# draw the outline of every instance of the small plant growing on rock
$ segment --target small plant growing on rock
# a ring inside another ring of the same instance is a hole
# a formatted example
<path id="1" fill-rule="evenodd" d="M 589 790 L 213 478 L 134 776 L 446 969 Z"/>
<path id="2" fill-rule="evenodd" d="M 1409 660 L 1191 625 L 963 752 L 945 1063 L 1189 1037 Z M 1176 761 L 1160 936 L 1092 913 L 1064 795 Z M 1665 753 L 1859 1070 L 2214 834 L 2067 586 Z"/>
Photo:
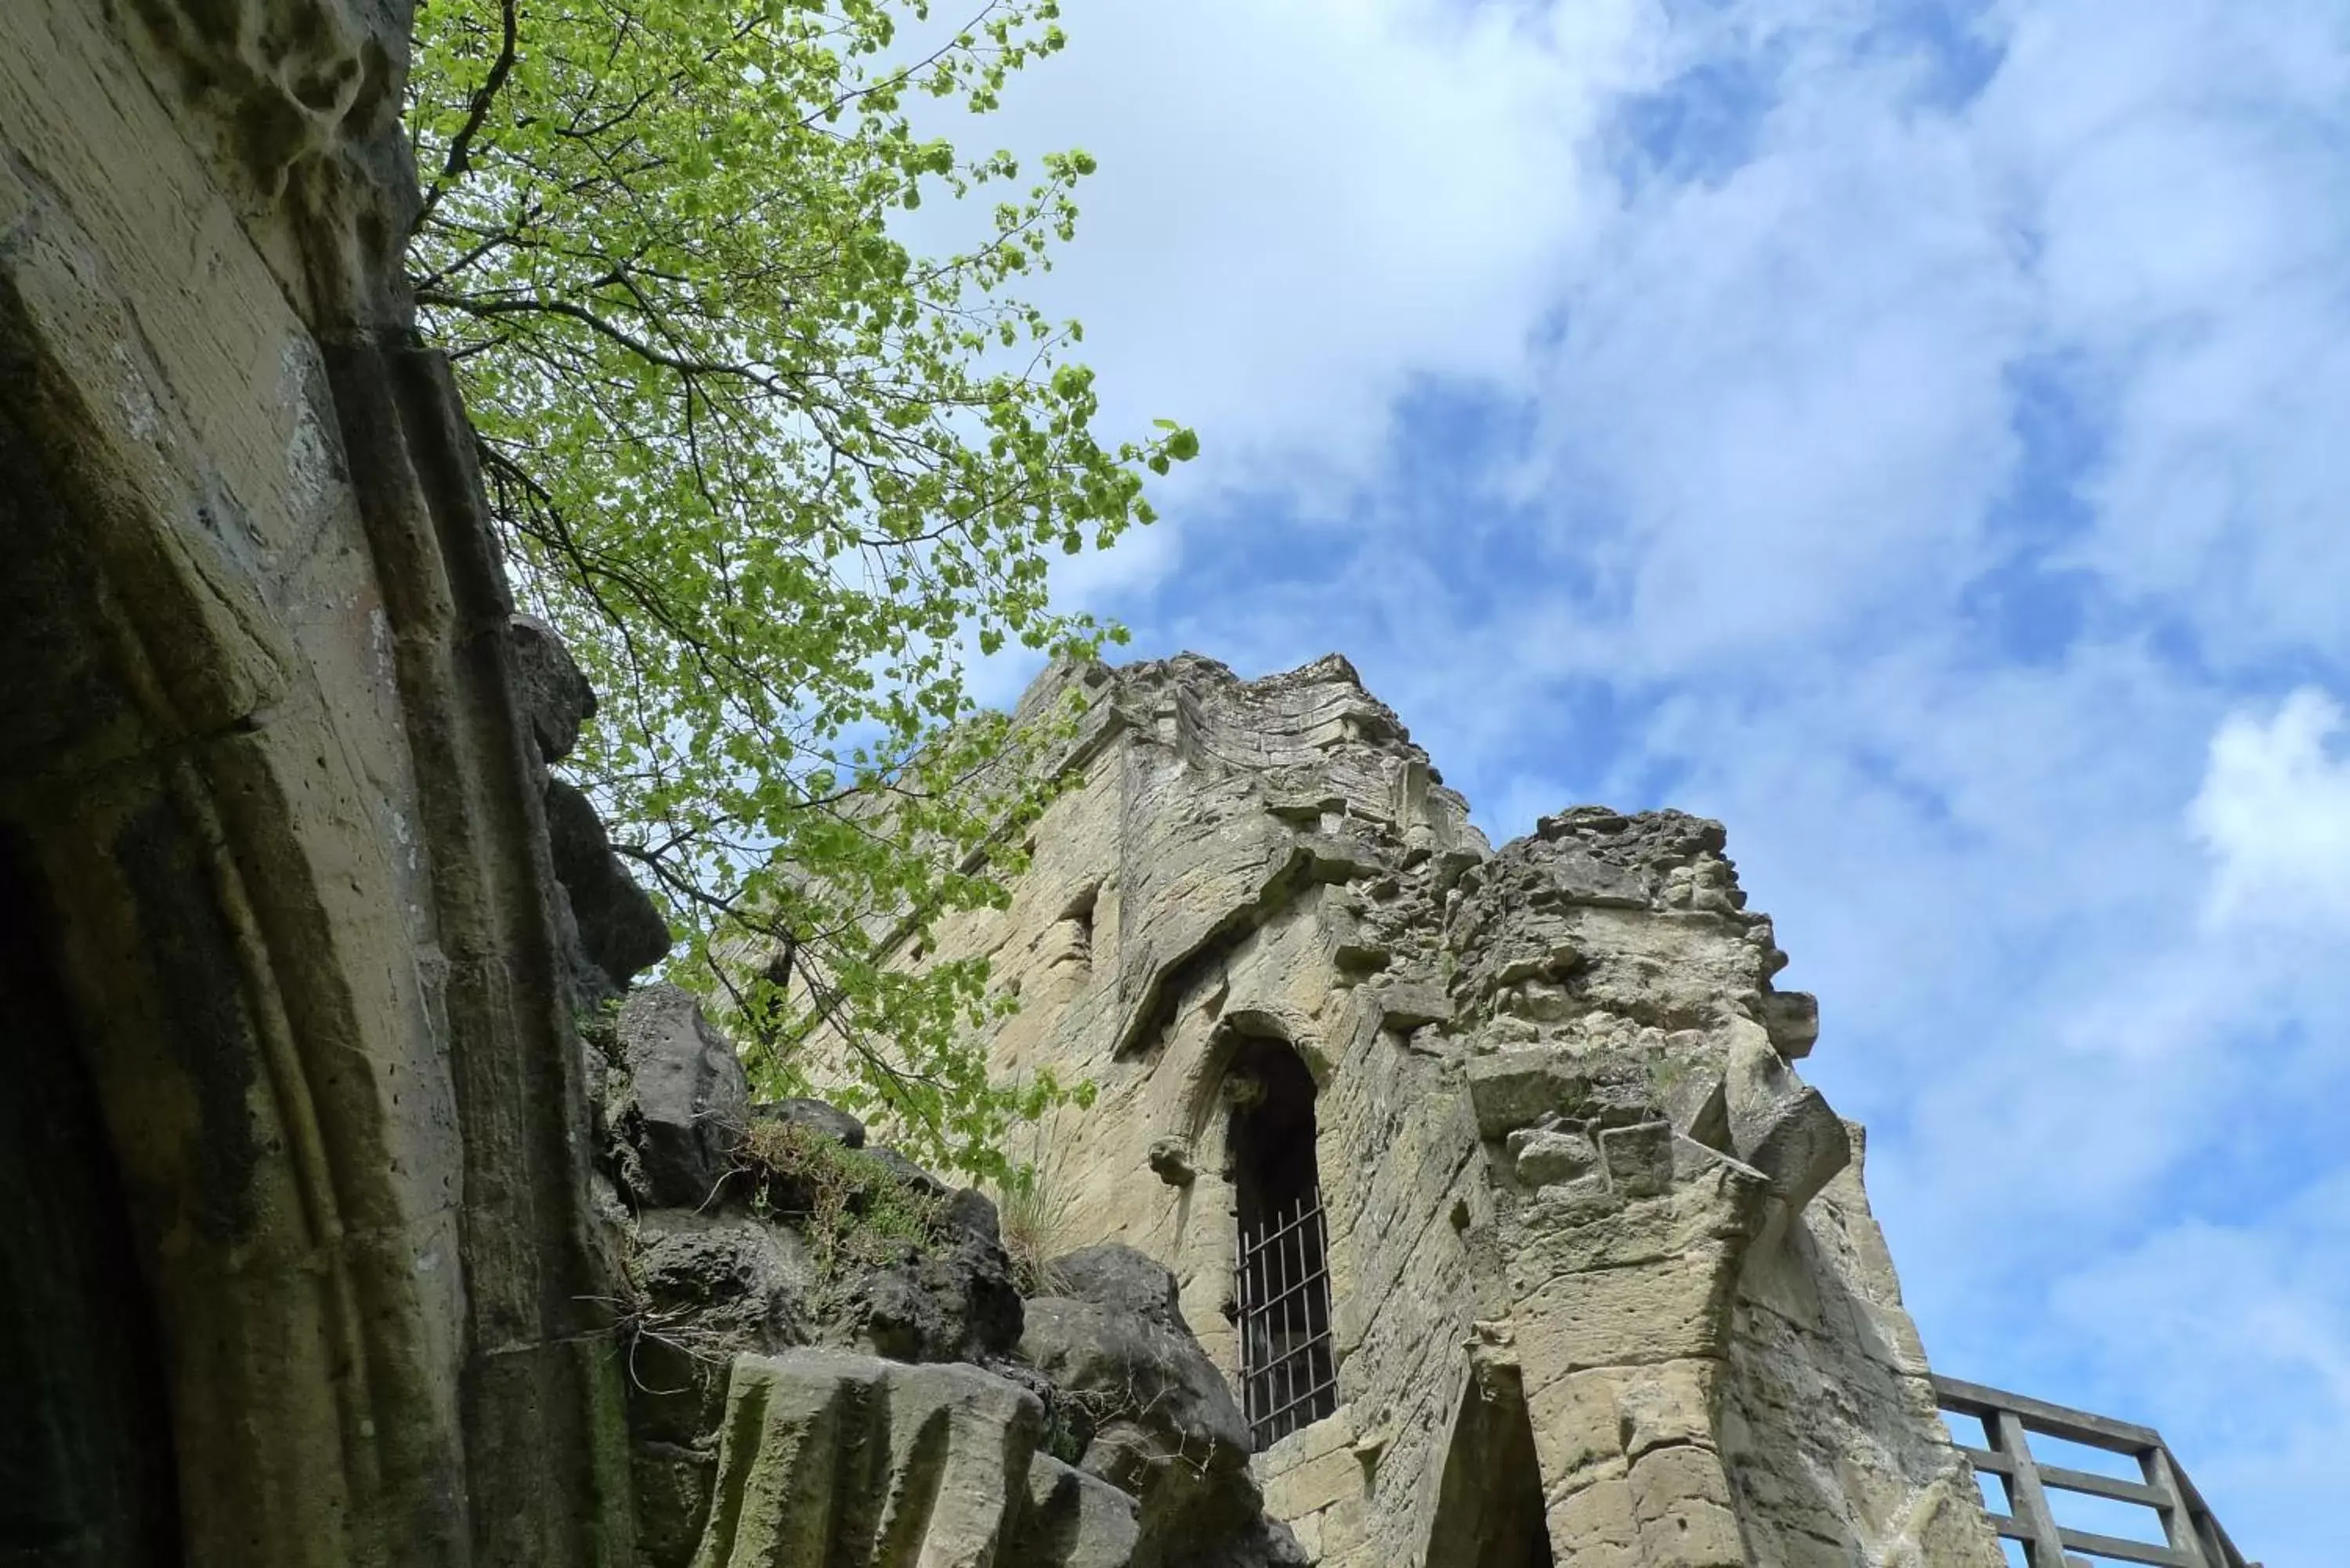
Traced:
<path id="1" fill-rule="evenodd" d="M 607 1062 L 617 1062 L 619 1057 L 618 1032 L 619 1013 L 625 998 L 613 995 L 593 1005 L 576 1010 L 573 1020 L 575 1030 L 581 1040 L 589 1045 Z"/>
<path id="2" fill-rule="evenodd" d="M 1053 1251 L 1056 1205 L 1037 1170 L 1024 1169 L 999 1189 L 997 1199 L 1002 1241 L 1012 1265 L 1014 1280 L 1024 1297 L 1035 1295 L 1044 1289 L 1043 1266 Z"/>
<path id="3" fill-rule="evenodd" d="M 1659 1049 L 1651 1049 L 1647 1061 L 1647 1073 L 1654 1103 L 1660 1106 L 1669 1103 L 1674 1092 L 1693 1070 L 1691 1064 Z"/>
<path id="4" fill-rule="evenodd" d="M 1057 1116 L 1026 1125 L 1030 1147 L 1007 1177 L 994 1184 L 1002 1243 L 1010 1260 L 1014 1282 L 1024 1298 L 1045 1293 L 1045 1262 L 1063 1248 L 1061 1231 L 1066 1199 L 1055 1175 L 1056 1142 L 1053 1135 Z"/>
<path id="5" fill-rule="evenodd" d="M 737 1167 L 751 1178 L 754 1208 L 785 1220 L 801 1232 L 822 1280 L 830 1284 L 902 1260 L 907 1251 L 939 1240 L 943 1199 L 940 1193 L 916 1187 L 877 1156 L 847 1148 L 824 1131 L 795 1124 L 756 1120 L 746 1130 L 736 1155 Z"/>

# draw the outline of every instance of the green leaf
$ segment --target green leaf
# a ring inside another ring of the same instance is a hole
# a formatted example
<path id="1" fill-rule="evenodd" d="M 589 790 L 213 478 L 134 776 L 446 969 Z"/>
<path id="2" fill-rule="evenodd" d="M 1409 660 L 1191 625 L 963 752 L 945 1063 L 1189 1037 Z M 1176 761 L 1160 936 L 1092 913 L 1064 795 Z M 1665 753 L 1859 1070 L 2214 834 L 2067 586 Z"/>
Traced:
<path id="1" fill-rule="evenodd" d="M 1150 520 L 1141 477 L 1197 448 L 1167 421 L 1157 452 L 1097 438 L 1093 373 L 1058 357 L 1082 336 L 1003 291 L 1072 233 L 1071 182 L 1095 170 L 1085 153 L 1055 154 L 1025 193 L 1008 151 L 969 160 L 909 121 L 908 94 L 935 93 L 988 111 L 1021 65 L 1061 47 L 1054 0 L 1002 0 L 936 57 L 920 0 L 533 0 L 497 91 L 475 112 L 504 52 L 499 0 L 435 0 L 419 7 L 404 110 L 428 198 L 409 250 L 422 328 L 452 355 L 518 599 L 562 632 L 601 701 L 567 769 L 591 794 L 678 935 L 669 974 L 708 993 L 764 1091 L 809 1085 L 872 1111 L 917 1158 L 997 1170 L 1001 1131 L 1024 1105 L 987 1075 L 986 1028 L 1003 1011 L 981 964 L 909 963 L 915 936 L 957 912 L 1000 906 L 1008 895 L 988 853 L 1006 826 L 1033 821 L 1055 786 L 1034 764 L 1054 736 L 977 713 L 962 653 L 1022 645 L 1086 658 L 1123 633 L 1049 604 L 1046 563 Z M 993 242 L 959 254 L 916 254 L 891 227 L 933 179 L 955 201 L 994 181 Z M 1014 374 L 989 358 L 1027 338 L 1042 360 Z M 783 985 L 760 979 L 787 946 L 794 956 Z"/>

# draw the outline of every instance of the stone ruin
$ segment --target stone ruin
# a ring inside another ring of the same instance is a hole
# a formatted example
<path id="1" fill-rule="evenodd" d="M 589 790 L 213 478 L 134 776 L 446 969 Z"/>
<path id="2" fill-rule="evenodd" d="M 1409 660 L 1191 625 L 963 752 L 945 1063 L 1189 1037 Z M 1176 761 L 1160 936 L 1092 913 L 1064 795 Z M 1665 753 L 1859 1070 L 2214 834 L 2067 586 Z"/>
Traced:
<path id="1" fill-rule="evenodd" d="M 1399 721 L 1337 657 L 1254 682 L 1188 655 L 1118 670 L 1055 669 L 1024 700 L 1035 712 L 1081 689 L 1088 712 L 1064 763 L 1073 782 L 1035 826 L 1010 909 L 959 918 L 932 939 L 935 957 L 983 955 L 1021 1003 L 990 1044 L 997 1070 L 1091 1079 L 1097 1104 L 1052 1126 L 1044 1171 L 1053 1235 L 1064 1243 L 1120 1241 L 1174 1268 L 1183 1314 L 1249 1407 L 1268 1504 L 1316 1563 L 1476 1568 L 2002 1563 L 1970 1466 L 1952 1442 L 1860 1181 L 1861 1135 L 1795 1073 L 1819 1028 L 1814 998 L 1773 988 L 1786 959 L 1739 887 L 1720 825 L 1682 815 L 1575 807 L 1493 852 Z"/>
<path id="2" fill-rule="evenodd" d="M 1859 1185 L 1860 1138 L 1794 1073 L 1817 1025 L 1706 821 L 1581 807 L 1491 853 L 1424 756 L 1340 659 L 1250 683 L 1205 660 L 1052 670 L 1028 701 L 1091 703 L 1012 908 L 938 932 L 941 952 L 985 952 L 1023 1004 L 989 1042 L 998 1067 L 1090 1077 L 1100 1101 L 1049 1128 L 1049 1236 L 1016 1268 L 993 1204 L 921 1172 L 820 1102 L 752 1105 L 735 1054 L 681 992 L 636 982 L 668 937 L 559 764 L 594 699 L 546 628 L 513 616 L 449 369 L 415 334 L 400 265 L 414 178 L 398 119 L 407 0 L 13 0 L 0 21 L 0 1563 L 348 1568 L 1243 1568 L 1998 1564 L 2002 1532 L 2050 1568 L 2085 1539 L 2053 1521 L 2021 1433 L 2098 1434 L 2143 1455 L 2177 1564 L 2241 1568 L 2153 1434 L 1931 1377 Z M 1936 1405 L 1981 1418 L 1987 1447 L 1954 1447 Z M 2011 1516 L 1986 1514 L 1973 1471 L 2007 1486 Z"/>

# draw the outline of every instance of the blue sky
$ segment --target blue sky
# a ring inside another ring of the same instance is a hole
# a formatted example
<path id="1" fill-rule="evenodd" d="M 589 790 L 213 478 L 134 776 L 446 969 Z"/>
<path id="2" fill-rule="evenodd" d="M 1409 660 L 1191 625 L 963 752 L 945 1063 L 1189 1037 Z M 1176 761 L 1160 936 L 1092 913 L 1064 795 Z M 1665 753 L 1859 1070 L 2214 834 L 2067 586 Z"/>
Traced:
<path id="1" fill-rule="evenodd" d="M 1204 455 L 1162 491 L 1161 525 L 1062 575 L 1065 598 L 1128 621 L 1142 655 L 1197 649 L 1253 675 L 1345 650 L 1502 839 L 1569 802 L 1679 806 L 1715 815 L 1825 1023 L 1808 1074 L 1872 1131 L 1869 1181 L 1929 1347 L 1942 1370 L 2158 1425 L 2246 1549 L 2278 1568 L 2350 1563 L 2350 5 L 2275 0 L 1877 1 L 1191 0 L 1180 9 L 1066 0 L 1070 51 L 1031 75 L 991 129 L 1019 148 L 1082 144 L 1100 159 L 1079 238 L 1038 297 L 1084 320 L 1114 431 L 1165 413 L 1198 426 Z"/>

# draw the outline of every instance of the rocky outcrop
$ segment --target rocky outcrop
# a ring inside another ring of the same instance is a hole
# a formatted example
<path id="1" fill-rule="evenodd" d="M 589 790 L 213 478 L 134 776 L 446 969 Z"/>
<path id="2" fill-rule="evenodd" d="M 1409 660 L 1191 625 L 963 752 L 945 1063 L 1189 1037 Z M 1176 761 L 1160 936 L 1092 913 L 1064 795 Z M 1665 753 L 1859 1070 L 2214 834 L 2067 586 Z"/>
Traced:
<path id="1" fill-rule="evenodd" d="M 614 849 L 598 812 L 582 790 L 557 777 L 545 785 L 544 803 L 554 868 L 565 893 L 571 930 L 588 963 L 575 966 L 586 1002 L 619 994 L 630 980 L 664 958 L 673 942 L 671 931 L 648 894 L 635 881 Z"/>
<path id="2" fill-rule="evenodd" d="M 890 1358 L 910 1361 L 995 1361 L 1008 1355 L 1020 1342 L 1024 1312 L 1004 1249 L 993 1238 L 948 1222 L 941 1212 L 938 1240 L 913 1255 L 868 1272 L 847 1290 L 843 1313 L 845 1335 Z"/>
<path id="3" fill-rule="evenodd" d="M 597 712 L 597 698 L 585 675 L 554 628 L 532 616 L 511 616 L 506 637 L 514 672 L 517 716 L 525 732 L 545 815 L 554 871 L 564 891 L 556 911 L 577 1003 L 588 1009 L 619 997 L 633 979 L 660 961 L 672 946 L 671 933 L 655 904 L 614 849 L 599 815 L 585 791 L 549 771 L 571 754 L 584 724 Z"/>
<path id="4" fill-rule="evenodd" d="M 1125 1249 L 1094 1249 L 1050 1268 L 1055 1295 L 1024 1303 L 1014 1285 L 995 1206 L 977 1190 L 953 1189 L 893 1150 L 867 1147 L 863 1124 L 824 1102 L 804 1098 L 746 1106 L 736 1054 L 685 992 L 654 985 L 636 990 L 619 1012 L 608 1075 L 602 1160 L 629 1209 L 626 1300 L 630 1455 L 640 1557 L 647 1568 L 764 1563 L 1029 1563 L 1096 1568 L 1304 1568 L 1289 1532 L 1268 1519 L 1249 1467 L 1246 1431 L 1222 1377 L 1188 1333 L 1164 1269 Z"/>
<path id="5" fill-rule="evenodd" d="M 606 1121 L 616 1134 L 620 1179 L 628 1195 L 641 1207 L 696 1209 L 710 1203 L 733 1166 L 733 1157 L 750 1116 L 745 1074 L 733 1044 L 708 1024 L 695 998 L 676 986 L 663 984 L 640 987 L 619 1008 L 615 1027 L 618 1071 L 607 1096 Z"/>
<path id="6" fill-rule="evenodd" d="M 780 1357 L 739 1356 L 731 1368 L 716 1492 L 692 1568 L 884 1568 L 901 1563 L 1034 1565 L 1037 1568 L 1125 1568 L 1139 1535 L 1132 1499 L 1042 1454 L 1045 1407 L 1033 1392 L 968 1366 L 913 1366 L 826 1351 L 805 1351 Z"/>
<path id="7" fill-rule="evenodd" d="M 1964 1462 L 1948 1440 L 1859 1180 L 1856 1136 L 1794 1066 L 1819 1039 L 1818 1003 L 1773 983 L 1786 962 L 1768 918 L 1748 908 L 1721 825 L 1680 813 L 1573 807 L 1494 852 L 1399 721 L 1336 656 L 1256 681 L 1192 655 L 1121 669 L 1056 667 L 1023 701 L 1032 715 L 1082 694 L 1087 711 L 1058 766 L 1075 779 L 1033 828 L 1009 907 L 948 920 L 908 962 L 983 956 L 1022 1005 L 989 1039 L 995 1068 L 1094 1081 L 1093 1111 L 1055 1131 L 1051 1163 L 1066 1241 L 1118 1241 L 1163 1262 L 1208 1358 L 1235 1383 L 1244 1371 L 1235 1258 L 1244 1152 L 1234 1132 L 1269 1050 L 1307 1081 L 1327 1256 L 1295 1260 L 1288 1280 L 1326 1269 L 1336 1405 L 1252 1460 L 1268 1506 L 1315 1563 L 1577 1564 L 1699 1568 L 1820 1561 L 1994 1568 L 2000 1557 Z M 1039 1365 L 1091 1387 L 1116 1385 L 1124 1347 L 1077 1294 L 1031 1303 L 1024 1344 Z M 1097 1468 L 1190 1442 L 1218 1454 L 1234 1445 L 1229 1412 L 1179 1376 L 1151 1423 L 1085 1436 Z"/>
<path id="8" fill-rule="evenodd" d="M 597 713 L 598 703 L 592 686 L 556 629 L 536 617 L 516 613 L 509 621 L 509 643 L 514 668 L 515 703 L 543 768 L 563 761 L 576 747 L 583 726 Z"/>
<path id="9" fill-rule="evenodd" d="M 1084 1469 L 1140 1500 L 1144 1532 L 1133 1568 L 1253 1568 L 1306 1563 L 1290 1532 L 1264 1519 L 1263 1495 L 1249 1466 L 1250 1433 L 1227 1383 L 1194 1339 L 1182 1317 L 1172 1273 L 1131 1248 L 1110 1244 L 1083 1250 L 1051 1262 L 1044 1270 L 1047 1294 L 1028 1301 L 1020 1349 L 1023 1357 L 1050 1380 L 1056 1393 L 1055 1415 Z"/>

